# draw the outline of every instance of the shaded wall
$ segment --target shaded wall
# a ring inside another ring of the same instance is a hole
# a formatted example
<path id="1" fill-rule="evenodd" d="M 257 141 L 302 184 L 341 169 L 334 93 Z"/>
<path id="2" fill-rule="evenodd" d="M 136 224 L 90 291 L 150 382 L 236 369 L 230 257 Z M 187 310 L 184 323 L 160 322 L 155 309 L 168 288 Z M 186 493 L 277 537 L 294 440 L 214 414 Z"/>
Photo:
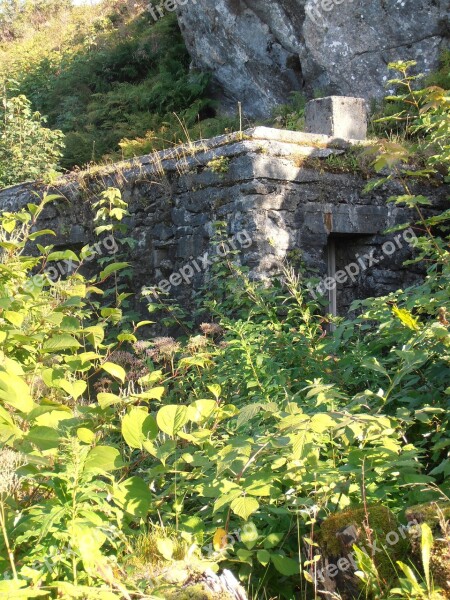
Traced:
<path id="1" fill-rule="evenodd" d="M 230 251 L 238 250 L 240 262 L 249 266 L 254 277 L 267 278 L 279 273 L 281 263 L 288 257 L 301 260 L 307 271 L 319 279 L 328 276 L 328 254 L 330 239 L 335 239 L 337 270 L 356 260 L 356 254 L 382 253 L 382 246 L 390 237 L 383 234 L 386 229 L 413 219 L 414 215 L 402 208 L 385 204 L 388 197 L 402 190 L 396 182 L 366 195 L 362 192 L 366 182 L 361 175 L 326 172 L 326 159 L 330 154 L 343 155 L 352 143 L 320 136 L 259 128 L 240 134 L 225 136 L 145 157 L 106 169 L 83 173 L 61 181 L 48 191 L 61 194 L 63 199 L 47 207 L 40 226 L 56 230 L 57 237 L 42 241 L 62 247 L 77 247 L 95 243 L 92 205 L 102 190 L 110 186 L 119 187 L 128 203 L 131 216 L 128 220 L 131 235 L 137 243 L 127 256 L 133 266 L 133 289 L 138 293 L 143 286 L 158 287 L 188 307 L 193 293 L 207 279 L 212 260 L 223 260 L 212 245 L 215 221 L 225 222 Z M 401 268 L 403 261 L 410 256 L 411 248 L 406 244 L 394 252 L 387 260 L 360 272 L 356 278 L 338 286 L 338 309 L 345 313 L 353 299 L 382 294 L 411 284 L 421 271 Z M 43 193 L 46 189 L 29 183 L 0 191 L 0 207 L 4 210 L 15 210 L 35 199 L 34 192 Z M 437 186 L 418 190 L 432 197 L 435 211 L 446 203 L 445 189 Z M 324 168 L 305 168 L 304 157 L 318 159 Z"/>

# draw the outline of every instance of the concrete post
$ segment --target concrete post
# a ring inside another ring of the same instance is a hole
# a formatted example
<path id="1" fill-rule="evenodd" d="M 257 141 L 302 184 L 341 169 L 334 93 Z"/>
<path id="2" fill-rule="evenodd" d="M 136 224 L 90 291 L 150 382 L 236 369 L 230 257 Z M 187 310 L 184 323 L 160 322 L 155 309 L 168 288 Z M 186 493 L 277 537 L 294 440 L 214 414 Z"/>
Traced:
<path id="1" fill-rule="evenodd" d="M 358 98 L 338 96 L 330 96 L 324 98 L 313 100 L 307 104 L 305 116 L 306 132 L 317 134 L 322 134 L 336 138 L 361 140 L 365 140 L 367 135 L 367 107 L 364 98 Z"/>

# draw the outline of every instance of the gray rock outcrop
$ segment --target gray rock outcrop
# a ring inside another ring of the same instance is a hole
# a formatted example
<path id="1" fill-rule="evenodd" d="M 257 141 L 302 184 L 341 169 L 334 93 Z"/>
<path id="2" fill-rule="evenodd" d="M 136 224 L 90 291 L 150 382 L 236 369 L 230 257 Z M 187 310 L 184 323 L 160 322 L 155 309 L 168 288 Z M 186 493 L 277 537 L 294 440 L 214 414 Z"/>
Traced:
<path id="1" fill-rule="evenodd" d="M 267 117 L 276 105 L 286 102 L 291 91 L 304 91 L 311 98 L 315 93 L 360 96 L 367 99 L 380 98 L 385 94 L 385 85 L 389 77 L 387 63 L 398 60 L 417 60 L 420 72 L 428 72 L 437 66 L 440 54 L 448 42 L 450 0 L 188 0 L 179 10 L 179 22 L 195 68 L 211 71 L 215 82 L 220 88 L 218 95 L 229 110 L 235 110 L 237 101 L 243 102 L 244 112 L 248 117 Z"/>

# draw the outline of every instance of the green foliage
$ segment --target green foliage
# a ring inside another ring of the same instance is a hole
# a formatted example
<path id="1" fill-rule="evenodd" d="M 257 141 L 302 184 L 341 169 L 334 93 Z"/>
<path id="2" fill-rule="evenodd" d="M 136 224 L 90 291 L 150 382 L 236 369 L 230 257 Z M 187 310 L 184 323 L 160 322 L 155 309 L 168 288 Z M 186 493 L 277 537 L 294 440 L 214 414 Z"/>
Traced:
<path id="1" fill-rule="evenodd" d="M 40 179 L 56 171 L 64 146 L 62 133 L 58 131 L 53 131 L 45 127 L 45 119 L 38 113 L 32 111 L 30 100 L 23 96 L 9 98 L 5 91 L 0 101 L 0 188 L 28 180 Z"/>
<path id="2" fill-rule="evenodd" d="M 450 50 L 447 49 L 442 52 L 439 69 L 431 74 L 426 78 L 426 82 L 427 86 L 437 86 L 447 90 L 450 89 Z"/>
<path id="3" fill-rule="evenodd" d="M 299 92 L 292 92 L 289 103 L 278 107 L 274 112 L 273 118 L 275 126 L 294 131 L 302 131 L 304 127 L 305 121 L 304 117 L 305 115 L 306 99 L 304 95 Z"/>
<path id="4" fill-rule="evenodd" d="M 226 156 L 222 156 L 212 160 L 206 165 L 213 173 L 220 174 L 224 174 L 228 172 L 229 168 L 230 161 Z"/>
<path id="5" fill-rule="evenodd" d="M 71 0 L 0 0 L 0 42 L 18 38 L 23 36 L 31 32 L 33 28 L 38 29 L 45 25 L 46 21 L 50 18 L 65 12 L 71 5 Z"/>
<path id="6" fill-rule="evenodd" d="M 331 318 L 308 296 L 305 276 L 288 265 L 271 285 L 253 281 L 232 255 L 214 264 L 198 307 L 207 321 L 187 339 L 158 338 L 137 340 L 140 330 L 150 322 L 135 323 L 126 306 L 127 293 L 119 279 L 130 267 L 117 253 L 98 266 L 88 279 L 80 271 L 92 251 L 56 251 L 51 244 L 52 231 L 39 231 L 38 219 L 47 204 L 58 199 L 46 196 L 39 205 L 32 204 L 15 214 L 3 212 L 0 222 L 0 571 L 5 574 L 0 593 L 14 597 L 82 598 L 183 597 L 190 587 L 202 597 L 202 577 L 208 569 L 229 568 L 239 577 L 252 598 L 309 599 L 315 595 L 314 567 L 325 551 L 336 552 L 336 540 L 322 537 L 353 514 L 366 542 L 382 534 L 414 503 L 440 500 L 450 493 L 450 442 L 448 404 L 450 370 L 448 212 L 427 219 L 423 211 L 429 199 L 413 193 L 409 181 L 438 175 L 449 162 L 445 128 L 449 110 L 445 91 L 421 91 L 419 110 L 407 115 L 407 136 L 420 136 L 429 152 L 425 169 L 410 170 L 409 150 L 397 143 L 384 144 L 373 158 L 373 167 L 384 176 L 368 184 L 370 190 L 394 178 L 404 187 L 390 202 L 409 205 L 415 212 L 420 232 L 414 261 L 425 261 L 429 272 L 422 283 L 389 296 L 357 303 L 360 313 L 354 320 L 337 320 L 333 334 L 324 329 Z M 388 591 L 386 564 L 357 547 L 358 575 L 368 598 L 434 597 L 432 540 L 425 526 L 422 530 L 422 580 L 403 557 L 397 569 L 401 579 Z M 117 246 L 126 245 L 127 206 L 117 188 L 104 191 L 94 205 L 97 234 L 113 236 Z M 48 266 L 68 258 L 77 266 L 72 273 L 53 283 L 46 274 Z M 226 224 L 218 223 L 216 245 L 226 240 Z M 391 555 L 392 563 L 406 550 L 401 544 Z M 26 249 L 32 241 L 38 250 L 32 257 Z"/>
<path id="7" fill-rule="evenodd" d="M 405 578 L 400 579 L 400 588 L 391 589 L 391 593 L 393 597 L 400 597 L 408 599 L 416 599 L 439 600 L 443 597 L 441 593 L 443 591 L 434 585 L 430 569 L 430 562 L 431 554 L 434 542 L 432 531 L 426 523 L 421 524 L 421 550 L 422 564 L 425 582 L 421 583 L 419 577 L 410 566 L 400 561 L 397 563 Z"/>
<path id="8" fill-rule="evenodd" d="M 65 135 L 65 148 L 62 165 L 67 168 L 107 158 L 129 157 L 167 147 L 184 140 L 191 130 L 196 138 L 222 132 L 234 119 L 214 119 L 214 104 L 206 97 L 209 75 L 189 70 L 190 60 L 174 15 L 170 14 L 154 24 L 144 2 L 123 4 L 112 0 L 105 0 L 96 5 L 65 9 L 64 17 L 56 10 L 54 18 L 48 20 L 46 31 L 38 29 L 32 34 L 0 45 L 0 78 L 13 78 L 17 80 L 21 92 L 29 98 L 34 109 L 48 116 L 49 127 L 61 129 Z"/>

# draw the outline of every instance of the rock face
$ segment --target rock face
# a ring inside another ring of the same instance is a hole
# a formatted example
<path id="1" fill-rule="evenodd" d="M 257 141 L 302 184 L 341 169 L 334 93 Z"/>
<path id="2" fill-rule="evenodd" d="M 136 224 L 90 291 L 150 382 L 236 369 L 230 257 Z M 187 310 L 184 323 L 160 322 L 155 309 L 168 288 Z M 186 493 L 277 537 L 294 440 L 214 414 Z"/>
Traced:
<path id="1" fill-rule="evenodd" d="M 440 53 L 448 42 L 450 0 L 188 0 L 179 10 L 179 22 L 195 68 L 212 71 L 215 81 L 221 89 L 220 96 L 229 110 L 235 110 L 237 101 L 243 102 L 245 114 L 250 117 L 267 117 L 276 105 L 287 101 L 290 92 L 303 90 L 310 97 L 316 93 L 381 98 L 385 93 L 385 83 L 389 77 L 387 63 L 398 60 L 417 60 L 420 71 L 427 72 L 436 67 Z"/>

